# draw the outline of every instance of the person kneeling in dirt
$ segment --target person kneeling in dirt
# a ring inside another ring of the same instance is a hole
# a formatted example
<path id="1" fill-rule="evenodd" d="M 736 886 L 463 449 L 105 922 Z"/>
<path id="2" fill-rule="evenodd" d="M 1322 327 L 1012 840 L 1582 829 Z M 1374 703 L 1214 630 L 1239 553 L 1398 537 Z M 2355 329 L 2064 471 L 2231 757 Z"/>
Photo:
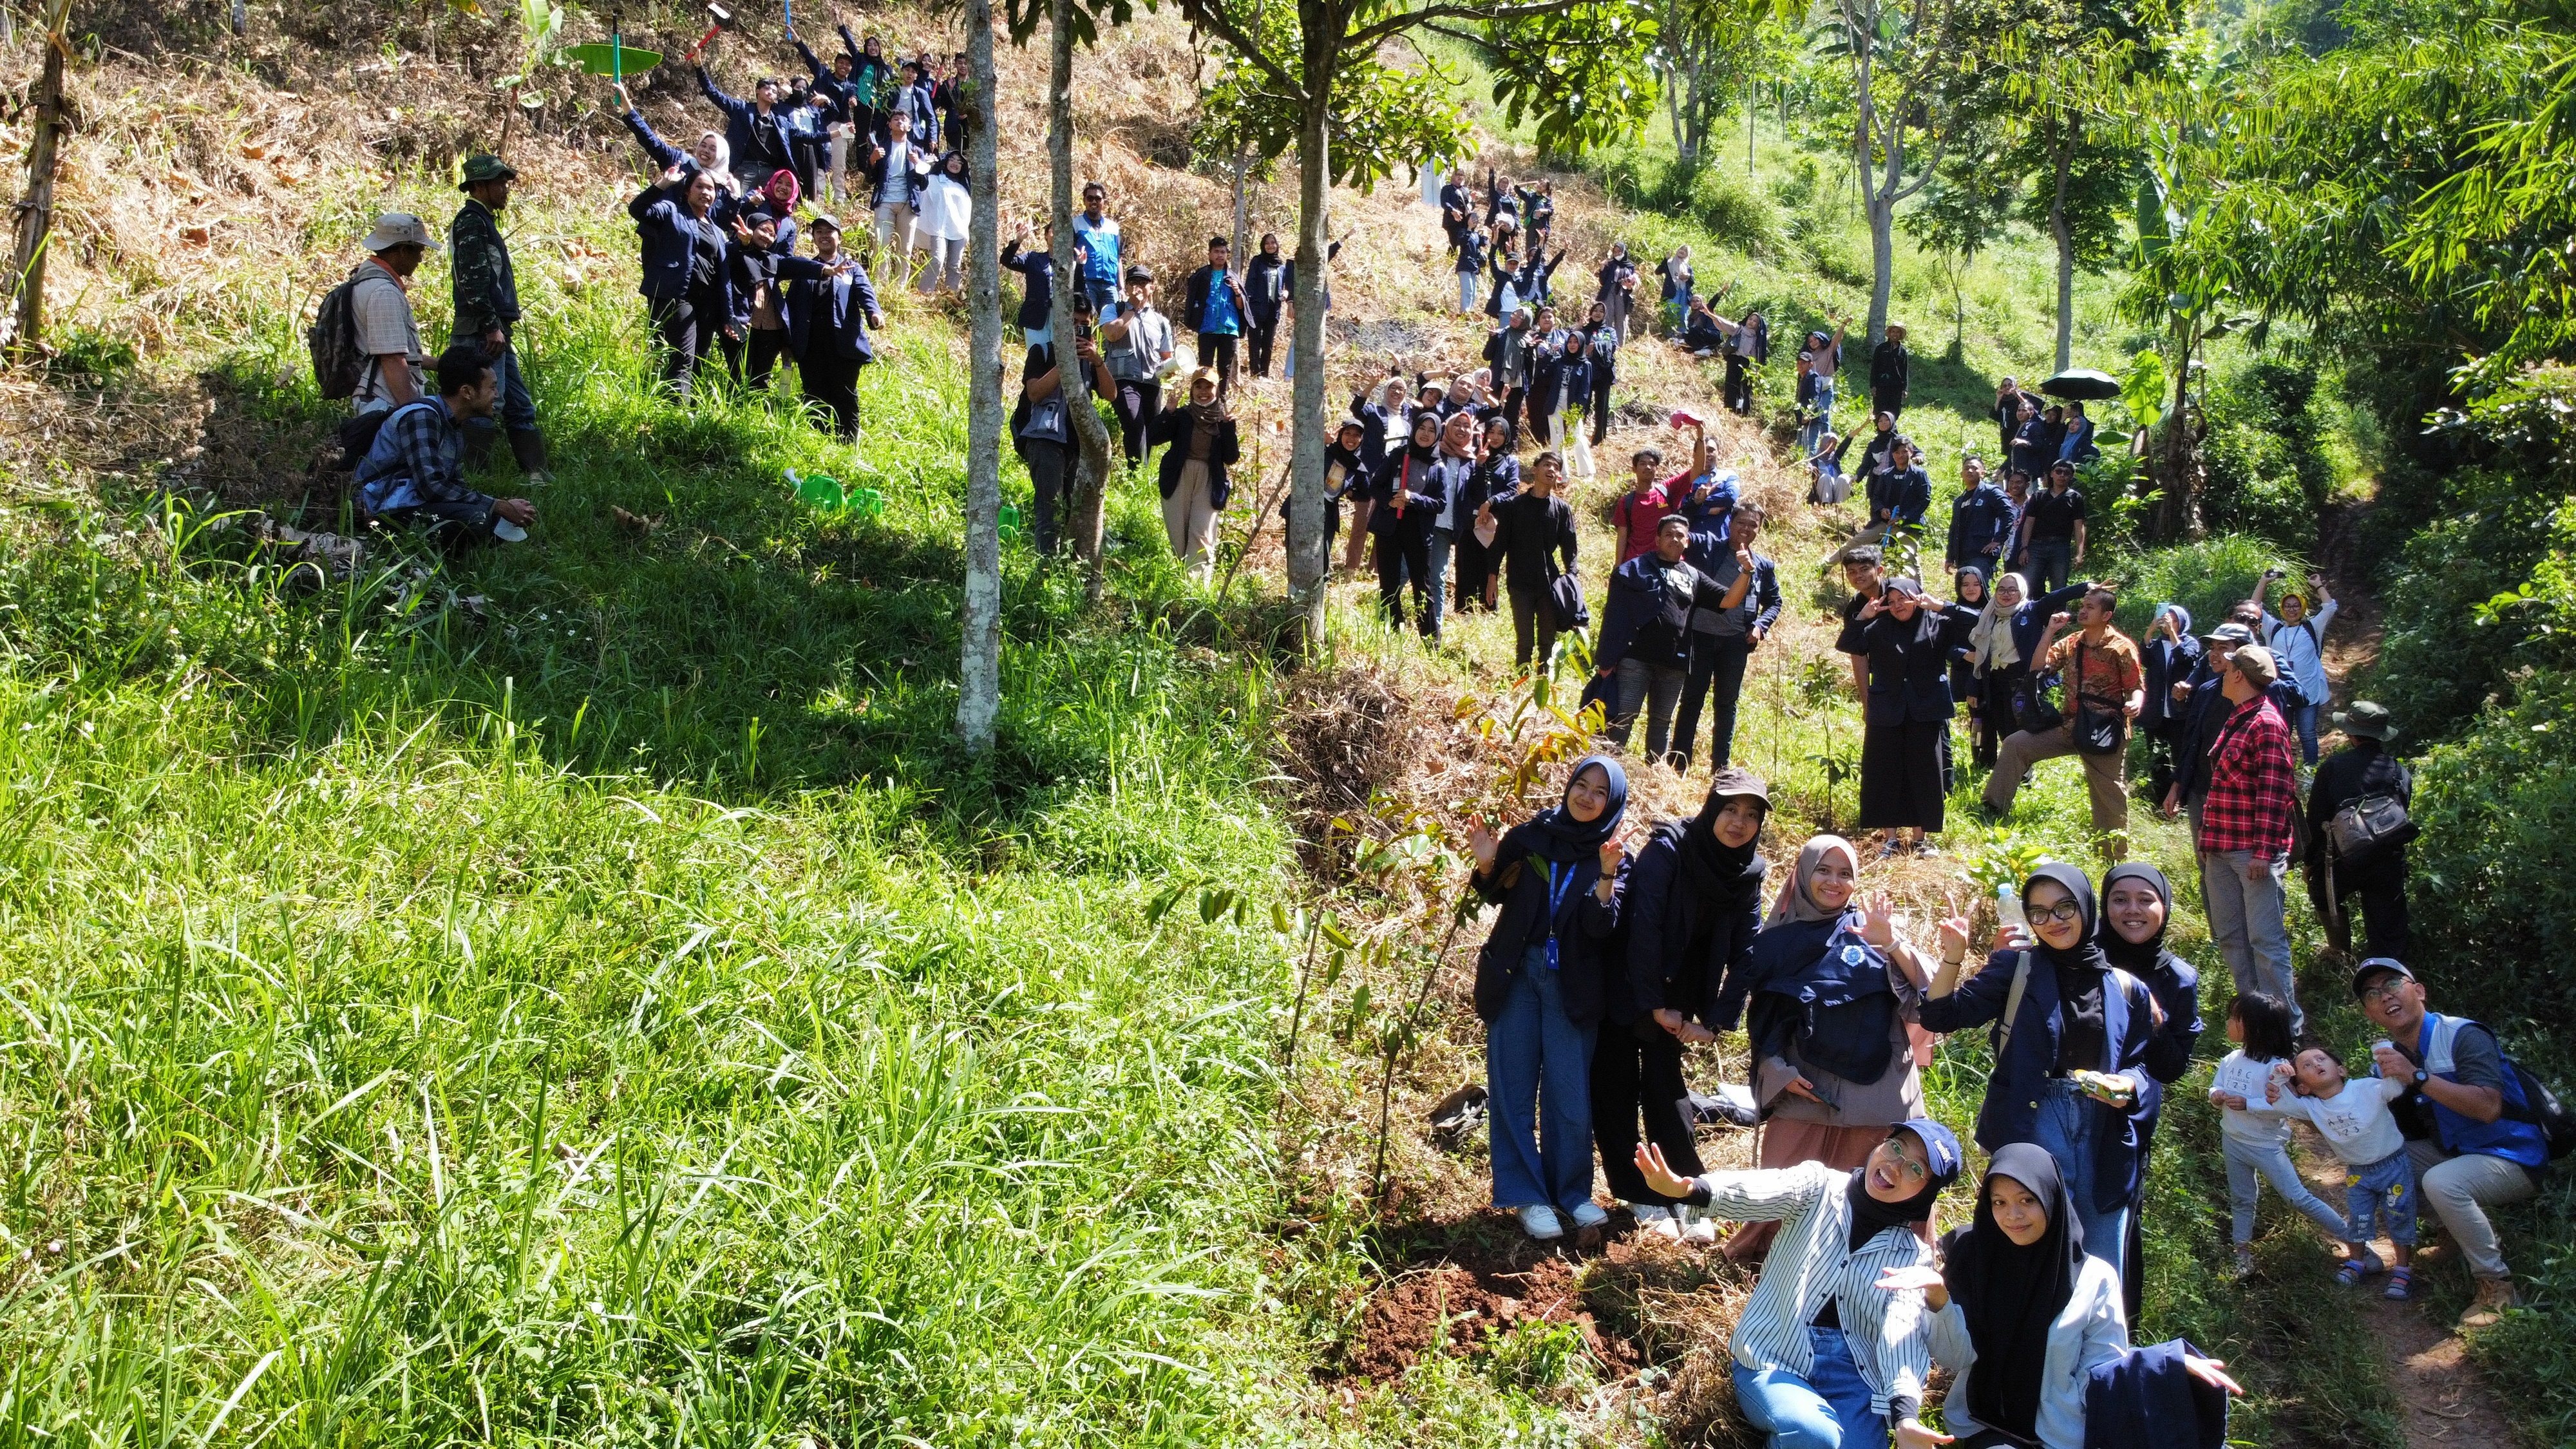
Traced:
<path id="1" fill-rule="evenodd" d="M 465 425 L 492 417 L 501 396 L 493 361 L 471 340 L 445 349 L 433 366 L 439 397 L 411 402 L 392 411 L 352 479 L 361 511 L 372 519 L 393 526 L 419 525 L 452 550 L 462 551 L 492 540 L 519 541 L 537 512 L 526 499 L 495 500 L 465 485 L 463 462 Z"/>

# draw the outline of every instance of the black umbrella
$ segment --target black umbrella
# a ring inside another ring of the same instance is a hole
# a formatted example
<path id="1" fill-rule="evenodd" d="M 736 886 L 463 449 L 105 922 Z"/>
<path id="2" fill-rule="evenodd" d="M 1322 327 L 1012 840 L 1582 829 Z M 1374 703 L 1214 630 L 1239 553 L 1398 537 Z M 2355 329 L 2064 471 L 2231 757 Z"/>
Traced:
<path id="1" fill-rule="evenodd" d="M 2038 386 L 2043 394 L 2053 397 L 2078 400 L 2097 400 L 2119 397 L 2123 387 L 2118 380 L 2103 372 L 2091 369 L 2069 369 L 2047 379 Z"/>

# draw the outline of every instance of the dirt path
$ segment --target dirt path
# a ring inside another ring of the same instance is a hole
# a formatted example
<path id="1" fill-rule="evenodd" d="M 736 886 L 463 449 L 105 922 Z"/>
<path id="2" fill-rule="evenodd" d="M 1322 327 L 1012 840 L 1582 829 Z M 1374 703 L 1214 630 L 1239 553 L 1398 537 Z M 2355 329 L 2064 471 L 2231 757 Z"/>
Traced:
<path id="1" fill-rule="evenodd" d="M 2465 1343 L 2440 1317 L 2429 1299 L 2425 1278 L 2458 1271 L 2452 1262 L 2419 1266 L 2414 1298 L 2394 1303 L 2380 1296 L 2386 1278 L 2377 1277 L 2343 1295 L 2368 1325 L 2387 1358 L 2389 1385 L 2403 1406 L 2402 1426 L 2409 1449 L 2517 1449 L 2518 1441 L 2475 1366 L 2468 1361 Z M 2300 1123 L 2294 1155 L 2314 1191 L 2339 1208 L 2343 1201 L 2343 1173 L 2318 1135 Z M 2387 1262 L 2390 1246 L 2383 1239 L 2373 1248 Z"/>
<path id="2" fill-rule="evenodd" d="M 2316 562 L 2339 605 L 2338 616 L 2325 641 L 2325 661 L 2338 709 L 2351 703 L 2351 677 L 2368 670 L 2377 661 L 2383 629 L 2382 609 L 2372 587 L 2372 575 L 2357 533 L 2376 500 L 2336 500 L 2319 517 Z"/>

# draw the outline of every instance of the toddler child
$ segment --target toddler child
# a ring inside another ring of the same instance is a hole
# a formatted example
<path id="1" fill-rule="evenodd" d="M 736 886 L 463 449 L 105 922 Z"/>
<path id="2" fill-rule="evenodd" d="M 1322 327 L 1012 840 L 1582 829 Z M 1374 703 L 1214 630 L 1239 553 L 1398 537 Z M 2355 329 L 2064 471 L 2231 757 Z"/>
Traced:
<path id="1" fill-rule="evenodd" d="M 2402 1301 L 2411 1295 L 2411 1253 L 2418 1237 L 2413 1165 L 2389 1104 L 2412 1089 L 2403 1080 L 2375 1077 L 2351 1079 L 2342 1064 L 2322 1048 L 2310 1048 L 2293 1059 L 2291 1081 L 2297 1095 L 2283 1096 L 2278 1071 L 2267 1091 L 2271 1110 L 2304 1117 L 2318 1129 L 2346 1169 L 2347 1218 L 2345 1237 L 2352 1251 L 2337 1275 L 2349 1287 L 2381 1267 L 2371 1247 L 2377 1221 L 2386 1224 L 2394 1261 L 2383 1297 Z"/>
<path id="2" fill-rule="evenodd" d="M 2288 1156 L 2289 1122 L 2277 1112 L 2255 1113 L 2241 1095 L 2212 1090 L 2210 1099 L 2221 1107 L 2222 1143 L 2230 1190 L 2236 1273 L 2241 1280 L 2255 1272 L 2251 1247 L 2262 1181 L 2268 1180 L 2286 1202 L 2340 1239 L 2346 1231 L 2343 1216 L 2309 1189 Z M 2225 1034 L 2237 1047 L 2220 1066 L 2221 1079 L 2241 1074 L 2242 1065 L 2251 1062 L 2268 1078 L 2276 1067 L 2285 1070 L 2296 1051 L 2289 1010 L 2278 998 L 2260 993 L 2238 995 L 2229 1008 Z"/>

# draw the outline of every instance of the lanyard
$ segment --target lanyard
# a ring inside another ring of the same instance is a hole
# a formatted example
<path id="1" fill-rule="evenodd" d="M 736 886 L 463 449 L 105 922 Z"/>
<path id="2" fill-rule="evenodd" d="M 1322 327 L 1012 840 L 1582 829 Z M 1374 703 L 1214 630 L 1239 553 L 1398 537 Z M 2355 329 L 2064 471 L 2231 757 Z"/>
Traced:
<path id="1" fill-rule="evenodd" d="M 1548 934 L 1546 943 L 1547 965 L 1551 971 L 1558 969 L 1560 963 L 1559 944 L 1556 935 L 1556 921 L 1577 874 L 1576 863 L 1568 862 L 1560 878 L 1555 862 L 1548 865 L 1549 877 L 1549 909 L 1546 923 Z"/>

